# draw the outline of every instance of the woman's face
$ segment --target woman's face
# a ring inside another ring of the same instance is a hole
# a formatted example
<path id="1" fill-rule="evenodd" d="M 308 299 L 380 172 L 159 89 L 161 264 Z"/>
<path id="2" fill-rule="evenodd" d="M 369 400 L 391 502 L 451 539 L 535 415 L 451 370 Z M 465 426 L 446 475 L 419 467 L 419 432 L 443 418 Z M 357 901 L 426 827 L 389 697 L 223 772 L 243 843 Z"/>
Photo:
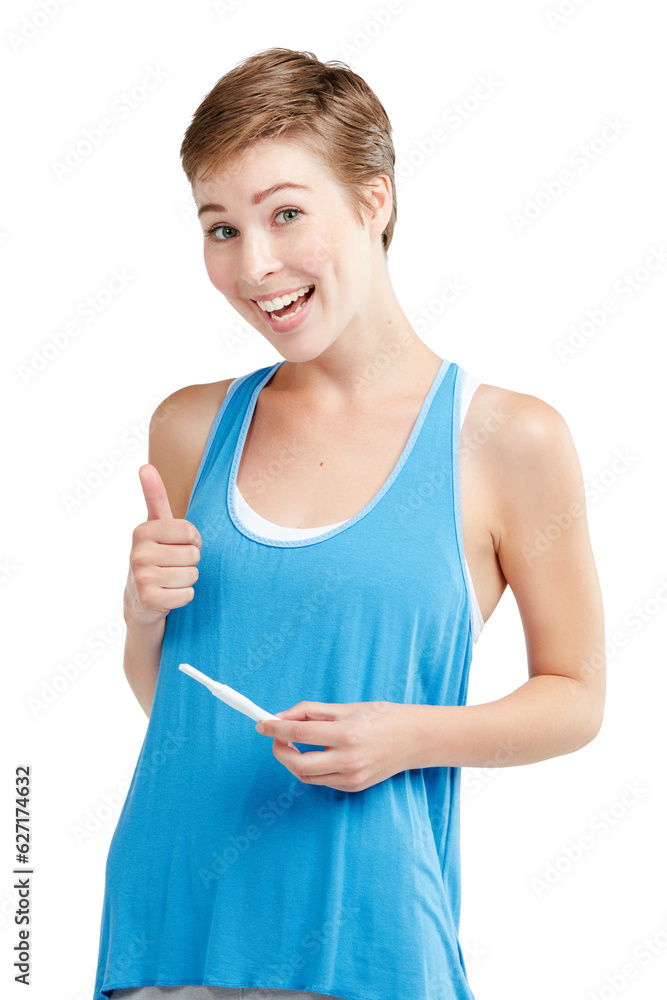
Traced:
<path id="1" fill-rule="evenodd" d="M 359 224 L 337 180 L 319 158 L 295 141 L 263 140 L 256 142 L 228 167 L 193 185 L 204 235 L 204 260 L 210 280 L 242 317 L 258 330 L 285 358 L 296 361 L 313 359 L 344 333 L 352 340 L 356 324 L 363 329 L 377 304 L 372 290 L 372 228 Z M 283 295 L 304 290 L 313 289 L 282 308 L 294 314 L 282 320 L 259 306 Z"/>

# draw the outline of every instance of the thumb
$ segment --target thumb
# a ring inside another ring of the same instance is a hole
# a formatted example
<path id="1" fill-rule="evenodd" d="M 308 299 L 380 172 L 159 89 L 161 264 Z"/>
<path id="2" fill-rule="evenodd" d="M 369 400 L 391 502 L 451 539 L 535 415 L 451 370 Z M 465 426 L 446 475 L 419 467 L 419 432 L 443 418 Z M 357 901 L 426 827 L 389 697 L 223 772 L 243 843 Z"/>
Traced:
<path id="1" fill-rule="evenodd" d="M 165 487 L 161 477 L 156 467 L 150 464 L 146 464 L 139 468 L 139 476 L 144 496 L 146 502 L 149 521 L 157 519 L 173 517 Z"/>

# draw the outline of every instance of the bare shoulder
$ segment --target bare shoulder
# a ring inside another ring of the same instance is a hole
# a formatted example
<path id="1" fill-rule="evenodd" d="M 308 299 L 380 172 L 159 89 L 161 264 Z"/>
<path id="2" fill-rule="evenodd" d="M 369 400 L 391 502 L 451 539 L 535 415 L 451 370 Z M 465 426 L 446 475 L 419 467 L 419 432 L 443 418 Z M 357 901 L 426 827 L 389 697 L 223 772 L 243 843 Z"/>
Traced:
<path id="1" fill-rule="evenodd" d="M 527 447 L 535 447 L 553 440 L 554 436 L 569 435 L 569 430 L 563 417 L 558 410 L 545 401 L 535 396 L 489 384 L 481 384 L 473 394 L 464 425 L 467 435 L 471 440 L 467 442 L 468 446 L 474 444 L 473 436 L 479 441 L 493 437 L 500 448 L 511 450 L 519 460 Z"/>
<path id="2" fill-rule="evenodd" d="M 164 482 L 174 518 L 184 518 L 196 475 L 213 422 L 234 378 L 219 381 L 186 386 L 173 392 L 160 403 L 152 414 L 149 429 L 149 450 L 148 461 L 157 468 Z"/>
<path id="3" fill-rule="evenodd" d="M 495 522 L 510 525 L 516 522 L 530 504 L 547 505 L 569 497 L 583 495 L 583 476 L 572 435 L 562 414 L 547 402 L 535 396 L 488 384 L 481 384 L 473 395 L 461 433 L 461 461 L 468 463 L 470 473 L 478 484 L 484 484 L 486 495 L 492 500 Z"/>

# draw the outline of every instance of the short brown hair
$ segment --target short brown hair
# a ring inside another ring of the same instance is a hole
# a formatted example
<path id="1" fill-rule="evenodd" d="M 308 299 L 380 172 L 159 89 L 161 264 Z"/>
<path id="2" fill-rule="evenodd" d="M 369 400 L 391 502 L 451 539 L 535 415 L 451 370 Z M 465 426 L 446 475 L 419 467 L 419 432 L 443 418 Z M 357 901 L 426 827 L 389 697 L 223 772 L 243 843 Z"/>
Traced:
<path id="1" fill-rule="evenodd" d="M 362 185 L 376 175 L 387 174 L 391 178 L 393 209 L 382 238 L 385 255 L 391 243 L 397 212 L 394 172 L 395 156 L 388 114 L 369 85 L 345 63 L 334 59 L 323 64 L 312 52 L 275 47 L 263 50 L 246 58 L 220 78 L 198 107 L 184 136 L 180 151 L 183 169 L 191 185 L 195 184 L 200 168 L 216 170 L 256 141 L 265 138 L 299 139 L 328 166 L 346 191 L 351 207 L 362 225 L 361 204 L 371 207 Z"/>

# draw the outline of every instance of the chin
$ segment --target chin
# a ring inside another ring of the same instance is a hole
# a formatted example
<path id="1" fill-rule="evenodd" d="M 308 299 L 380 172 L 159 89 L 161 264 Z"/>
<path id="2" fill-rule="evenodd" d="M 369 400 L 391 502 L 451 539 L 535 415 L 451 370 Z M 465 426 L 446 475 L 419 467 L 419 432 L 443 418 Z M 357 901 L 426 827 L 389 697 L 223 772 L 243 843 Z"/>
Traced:
<path id="1" fill-rule="evenodd" d="M 291 349 L 283 342 L 274 345 L 277 351 L 284 357 L 286 361 L 294 364 L 311 362 L 324 355 L 329 345 L 318 349 L 304 345 Z"/>

